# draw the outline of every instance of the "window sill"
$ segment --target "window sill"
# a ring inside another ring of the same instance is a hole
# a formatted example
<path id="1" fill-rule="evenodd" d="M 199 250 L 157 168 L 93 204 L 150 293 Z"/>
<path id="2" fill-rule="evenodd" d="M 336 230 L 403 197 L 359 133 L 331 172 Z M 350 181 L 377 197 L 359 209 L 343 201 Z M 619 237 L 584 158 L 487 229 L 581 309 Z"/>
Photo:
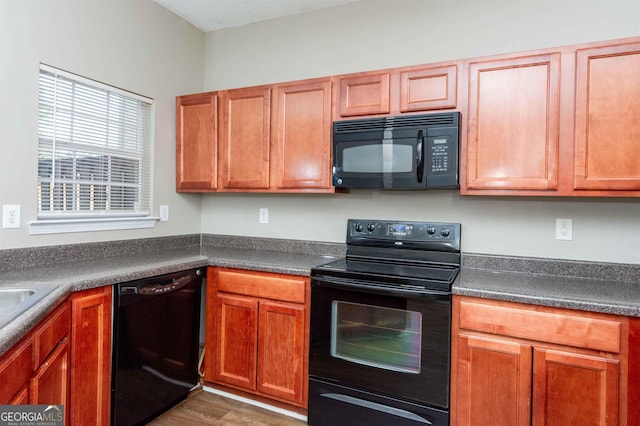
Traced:
<path id="1" fill-rule="evenodd" d="M 82 232 L 135 229 L 150 228 L 155 227 L 156 223 L 161 218 L 157 217 L 152 217 L 134 218 L 127 217 L 123 218 L 98 218 L 88 219 L 84 218 L 80 219 L 41 219 L 30 223 L 29 228 L 30 235 Z"/>

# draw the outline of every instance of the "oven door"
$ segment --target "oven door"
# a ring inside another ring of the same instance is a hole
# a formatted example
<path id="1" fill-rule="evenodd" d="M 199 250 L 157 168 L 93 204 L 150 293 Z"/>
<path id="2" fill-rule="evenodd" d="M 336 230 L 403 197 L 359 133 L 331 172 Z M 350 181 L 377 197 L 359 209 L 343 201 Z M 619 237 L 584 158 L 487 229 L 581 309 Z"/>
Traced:
<path id="1" fill-rule="evenodd" d="M 316 378 L 333 383 L 445 409 L 449 406 L 450 330 L 451 316 L 451 293 L 433 291 L 399 290 L 381 285 L 331 277 L 313 277 L 311 287 L 311 310 L 309 371 L 312 378 Z"/>

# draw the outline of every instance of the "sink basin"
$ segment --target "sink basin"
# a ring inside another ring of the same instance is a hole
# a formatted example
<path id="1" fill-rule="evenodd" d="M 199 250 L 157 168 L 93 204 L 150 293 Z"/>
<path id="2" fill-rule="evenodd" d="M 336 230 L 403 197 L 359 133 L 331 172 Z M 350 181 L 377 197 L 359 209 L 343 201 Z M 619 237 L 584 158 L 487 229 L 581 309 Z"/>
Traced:
<path id="1" fill-rule="evenodd" d="M 35 290 L 29 289 L 0 289 L 0 311 L 6 310 L 14 307 L 22 303 L 35 294 Z"/>
<path id="2" fill-rule="evenodd" d="M 38 286 L 7 288 L 9 287 L 0 288 L 0 329 L 8 324 L 58 287 L 57 285 L 36 285 Z"/>

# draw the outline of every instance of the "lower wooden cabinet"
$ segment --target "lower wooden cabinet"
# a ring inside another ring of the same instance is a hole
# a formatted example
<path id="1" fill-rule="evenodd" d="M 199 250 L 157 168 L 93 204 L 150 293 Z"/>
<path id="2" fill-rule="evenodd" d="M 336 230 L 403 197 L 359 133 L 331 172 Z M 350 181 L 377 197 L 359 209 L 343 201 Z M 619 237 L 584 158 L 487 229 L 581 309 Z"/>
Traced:
<path id="1" fill-rule="evenodd" d="M 69 404 L 69 391 L 70 383 L 69 379 L 70 359 L 69 353 L 70 315 L 69 303 L 65 301 L 56 308 L 41 321 L 17 344 L 0 358 L 0 404 L 22 404 L 63 405 L 65 410 L 65 424 L 69 424 L 68 408 Z"/>
<path id="2" fill-rule="evenodd" d="M 43 363 L 35 372 L 30 381 L 30 389 L 29 404 L 50 405 L 63 405 L 65 410 L 65 424 L 68 424 L 69 414 L 68 416 L 69 386 L 69 340 L 67 336 L 60 343 L 55 350 Z"/>
<path id="3" fill-rule="evenodd" d="M 71 347 L 70 353 L 71 367 L 70 420 L 72 425 L 106 425 L 110 424 L 111 345 L 111 320 L 112 286 L 103 287 L 73 293 L 70 299 L 72 314 Z"/>
<path id="4" fill-rule="evenodd" d="M 205 380 L 305 408 L 307 404 L 308 348 L 308 295 L 309 279 L 304 277 L 220 268 L 210 268 L 207 277 L 207 323 L 205 370 Z"/>
<path id="5" fill-rule="evenodd" d="M 29 401 L 29 382 L 33 372 L 33 340 L 31 335 L 29 335 L 0 357 L 0 384 L 0 404 L 27 404 Z"/>
<path id="6" fill-rule="evenodd" d="M 629 351 L 633 341 L 628 318 L 617 316 L 478 299 L 466 297 L 454 297 L 452 355 L 451 425 L 478 425 L 489 424 L 498 426 L 531 425 L 592 425 L 605 426 L 635 424 L 630 401 L 637 396 L 638 386 L 630 369 L 630 359 L 638 356 Z"/>

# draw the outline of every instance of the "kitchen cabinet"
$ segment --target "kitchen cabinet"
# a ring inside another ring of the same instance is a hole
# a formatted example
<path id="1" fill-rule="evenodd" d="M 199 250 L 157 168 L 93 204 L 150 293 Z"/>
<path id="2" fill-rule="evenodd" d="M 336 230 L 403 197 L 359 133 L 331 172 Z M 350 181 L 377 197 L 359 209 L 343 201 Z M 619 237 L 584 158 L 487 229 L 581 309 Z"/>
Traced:
<path id="1" fill-rule="evenodd" d="M 276 86 L 277 99 L 274 105 L 275 128 L 271 169 L 275 176 L 272 180 L 278 189 L 314 190 L 332 191 L 331 180 L 331 147 L 332 125 L 331 110 L 332 106 L 331 95 L 331 79 L 320 79 L 310 81 Z"/>
<path id="2" fill-rule="evenodd" d="M 43 319 L 18 343 L 0 358 L 0 380 L 3 384 L 0 390 L 0 404 L 30 404 L 63 405 L 68 408 L 69 394 L 69 351 L 70 311 L 69 304 L 65 301 Z M 68 414 L 65 413 L 65 424 L 68 424 Z"/>
<path id="3" fill-rule="evenodd" d="M 633 42 L 578 49 L 576 59 L 576 84 L 575 167 L 574 184 L 576 190 L 640 190 L 640 102 L 640 38 Z"/>
<path id="4" fill-rule="evenodd" d="M 467 141 L 466 158 L 467 170 L 466 189 L 515 189 L 538 190 L 558 189 L 558 169 L 560 77 L 560 52 L 550 52 L 543 54 L 484 61 L 472 61 L 467 65 L 469 78 L 468 109 L 466 116 L 467 124 Z"/>
<path id="5" fill-rule="evenodd" d="M 466 195 L 583 196 L 640 196 L 640 125 L 635 118 L 640 112 L 640 82 L 636 77 L 640 71 L 640 38 L 633 38 L 465 60 L 463 64 L 463 83 L 465 90 L 462 115 L 464 120 L 461 137 L 461 194 Z"/>
<path id="6" fill-rule="evenodd" d="M 454 62 L 396 68 L 337 76 L 336 93 L 336 120 L 357 116 L 398 115 L 402 113 L 421 112 L 427 112 L 433 110 L 457 108 L 457 72 L 459 64 Z"/>
<path id="7" fill-rule="evenodd" d="M 180 192 L 215 190 L 217 186 L 217 175 L 218 121 L 218 96 L 216 92 L 200 93 L 176 97 L 176 190 Z"/>
<path id="8" fill-rule="evenodd" d="M 69 393 L 69 340 L 66 336 L 51 354 L 35 372 L 30 381 L 30 390 L 29 403 L 41 405 L 61 405 L 68 409 Z M 68 424 L 68 418 L 69 414 L 65 411 L 65 424 Z"/>
<path id="9" fill-rule="evenodd" d="M 630 378 L 635 374 L 629 371 L 630 359 L 637 357 L 637 353 L 629 350 L 635 343 L 634 332 L 630 333 L 630 323 L 628 318 L 611 315 L 455 296 L 454 300 L 452 328 L 451 425 L 493 424 L 498 425 L 626 425 L 635 413 L 628 413 L 629 403 L 637 392 L 637 385 Z"/>
<path id="10" fill-rule="evenodd" d="M 34 347 L 34 363 L 36 369 L 29 385 L 29 404 L 52 405 L 62 404 L 65 408 L 65 423 L 68 424 L 69 415 L 67 411 L 69 406 L 69 344 L 70 322 L 71 313 L 69 303 L 65 302 L 35 328 L 33 333 Z"/>
<path id="11" fill-rule="evenodd" d="M 220 159 L 220 178 L 221 190 L 243 190 L 268 189 L 270 184 L 269 179 L 269 171 L 271 111 L 271 88 L 266 86 L 227 90 L 222 92 L 221 118 L 222 117 L 219 151 Z"/>
<path id="12" fill-rule="evenodd" d="M 304 277 L 212 267 L 207 274 L 207 292 L 205 380 L 215 384 L 227 386 L 268 398 L 305 408 L 307 403 L 309 298 L 309 278 Z"/>
<path id="13" fill-rule="evenodd" d="M 379 114 L 388 114 L 390 110 L 390 72 L 384 72 L 382 73 L 367 73 L 362 75 L 344 76 L 338 78 L 339 84 L 339 113 L 340 117 L 346 117 Z"/>
<path id="14" fill-rule="evenodd" d="M 267 86 L 228 90 L 222 92 L 220 150 L 220 182 L 219 191 L 292 192 L 332 192 L 331 179 L 331 80 L 327 78 Z"/>
<path id="15" fill-rule="evenodd" d="M 0 404 L 28 404 L 29 382 L 33 372 L 33 340 L 31 335 L 29 334 L 7 352 L 0 357 L 0 382 L 3 384 L 0 387 Z"/>
<path id="16" fill-rule="evenodd" d="M 112 287 L 107 286 L 73 293 L 70 297 L 71 315 L 70 379 L 70 420 L 71 424 L 83 424 L 108 425 L 110 421 L 111 351 L 111 321 Z"/>

